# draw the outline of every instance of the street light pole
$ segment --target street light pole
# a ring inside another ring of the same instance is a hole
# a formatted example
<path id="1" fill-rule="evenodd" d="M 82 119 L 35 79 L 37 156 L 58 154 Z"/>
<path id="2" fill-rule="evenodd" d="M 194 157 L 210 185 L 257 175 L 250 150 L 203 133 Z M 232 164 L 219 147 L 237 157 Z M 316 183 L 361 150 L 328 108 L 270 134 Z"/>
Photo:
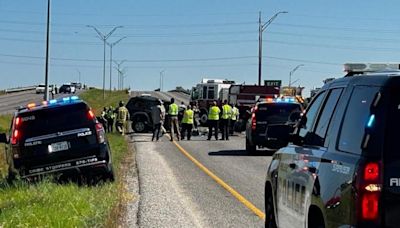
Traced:
<path id="1" fill-rule="evenodd" d="M 121 78 L 120 69 L 122 64 L 128 60 L 123 60 L 119 62 L 115 61 L 112 61 L 118 66 L 114 68 L 117 70 L 118 74 L 118 90 L 122 89 L 121 88 Z"/>
<path id="2" fill-rule="evenodd" d="M 48 74 L 49 56 L 49 47 L 50 29 L 50 5 L 50 0 L 48 0 L 47 17 L 47 26 L 46 45 L 46 52 L 45 71 L 45 91 L 44 100 L 47 101 L 49 100 L 49 85 Z"/>
<path id="3" fill-rule="evenodd" d="M 107 41 L 107 44 L 110 48 L 110 85 L 109 83 L 110 93 L 112 90 L 112 53 L 113 47 L 119 43 L 121 41 L 126 38 L 126 36 L 121 38 L 120 39 L 113 43 L 108 43 Z"/>
<path id="4" fill-rule="evenodd" d="M 296 71 L 302 66 L 304 66 L 304 64 L 300 64 L 298 65 L 290 71 L 289 76 L 289 85 L 288 83 L 289 88 L 290 88 L 292 84 L 291 80 L 292 78 L 292 74 Z"/>
<path id="5" fill-rule="evenodd" d="M 104 35 L 95 27 L 91 25 L 87 25 L 87 27 L 93 28 L 97 33 L 99 38 L 103 41 L 103 61 L 103 99 L 105 99 L 105 71 L 106 53 L 106 43 L 107 39 L 111 36 L 114 31 L 119 28 L 121 28 L 124 26 L 117 26 L 112 29 L 108 34 Z"/>
<path id="6" fill-rule="evenodd" d="M 259 55 L 258 60 L 259 58 L 258 71 L 258 83 L 259 87 L 261 85 L 262 73 L 262 34 L 265 29 L 274 21 L 279 14 L 288 13 L 287 11 L 280 11 L 271 17 L 266 23 L 262 24 L 261 19 L 261 12 L 259 12 Z"/>
<path id="7" fill-rule="evenodd" d="M 79 81 L 77 82 L 81 83 L 81 73 L 79 69 L 76 69 L 78 73 L 78 77 Z"/>

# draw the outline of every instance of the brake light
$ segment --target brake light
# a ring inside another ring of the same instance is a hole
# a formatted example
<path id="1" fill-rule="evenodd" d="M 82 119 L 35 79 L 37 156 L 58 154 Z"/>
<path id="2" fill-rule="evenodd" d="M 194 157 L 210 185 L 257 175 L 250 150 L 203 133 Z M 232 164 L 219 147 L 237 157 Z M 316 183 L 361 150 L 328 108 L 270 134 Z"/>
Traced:
<path id="1" fill-rule="evenodd" d="M 15 118 L 15 126 L 18 127 L 21 122 L 21 118 L 20 117 L 16 117 L 18 118 Z"/>
<path id="2" fill-rule="evenodd" d="M 95 115 L 92 110 L 89 110 L 88 113 L 88 115 L 90 119 L 94 119 L 95 117 Z"/>
<path id="3" fill-rule="evenodd" d="M 359 179 L 357 184 L 359 197 L 358 202 L 358 213 L 360 222 L 370 222 L 377 223 L 379 219 L 380 203 L 382 180 L 381 162 L 368 162 L 361 168 L 361 178 Z"/>
<path id="4" fill-rule="evenodd" d="M 364 180 L 371 181 L 376 181 L 378 179 L 379 175 L 379 164 L 377 163 L 371 162 L 366 165 L 364 169 Z"/>
<path id="5" fill-rule="evenodd" d="M 258 110 L 258 106 L 255 106 L 252 113 L 251 120 L 251 126 L 252 130 L 256 130 L 257 123 L 255 122 L 257 122 L 256 117 L 256 113 Z"/>
<path id="6" fill-rule="evenodd" d="M 16 128 L 13 132 L 11 140 L 11 143 L 14 145 L 18 143 L 18 140 L 19 132 Z"/>
<path id="7" fill-rule="evenodd" d="M 100 143 L 104 143 L 105 141 L 105 132 L 102 124 L 100 123 L 96 123 L 95 128 L 96 126 L 96 132 L 99 144 Z"/>

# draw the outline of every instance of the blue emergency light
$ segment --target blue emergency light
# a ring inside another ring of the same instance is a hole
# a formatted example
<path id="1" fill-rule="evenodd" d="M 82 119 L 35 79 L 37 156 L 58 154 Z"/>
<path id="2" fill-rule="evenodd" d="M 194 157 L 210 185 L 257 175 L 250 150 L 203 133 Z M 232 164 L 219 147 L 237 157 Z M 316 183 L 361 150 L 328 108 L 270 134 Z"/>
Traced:
<path id="1" fill-rule="evenodd" d="M 376 115 L 372 114 L 369 119 L 367 125 L 368 128 L 371 128 L 373 125 L 375 120 L 375 116 Z"/>

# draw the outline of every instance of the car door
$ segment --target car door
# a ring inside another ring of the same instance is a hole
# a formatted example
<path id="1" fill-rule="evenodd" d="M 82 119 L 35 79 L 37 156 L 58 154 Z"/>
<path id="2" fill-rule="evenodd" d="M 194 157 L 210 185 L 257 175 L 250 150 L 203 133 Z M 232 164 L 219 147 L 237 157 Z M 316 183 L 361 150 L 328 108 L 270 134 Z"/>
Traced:
<path id="1" fill-rule="evenodd" d="M 280 162 L 278 170 L 277 201 L 276 203 L 278 216 L 277 221 L 279 227 L 304 227 L 305 223 L 306 203 L 306 187 L 309 180 L 309 175 L 305 174 L 306 170 L 302 170 L 305 166 L 305 155 L 313 154 L 313 150 L 308 147 L 304 147 L 293 144 L 290 144 L 278 152 L 276 156 L 280 158 Z M 312 131 L 316 119 L 325 99 L 326 91 L 321 91 L 313 100 L 299 124 L 302 126 L 297 129 L 297 134 L 303 139 L 307 139 Z"/>

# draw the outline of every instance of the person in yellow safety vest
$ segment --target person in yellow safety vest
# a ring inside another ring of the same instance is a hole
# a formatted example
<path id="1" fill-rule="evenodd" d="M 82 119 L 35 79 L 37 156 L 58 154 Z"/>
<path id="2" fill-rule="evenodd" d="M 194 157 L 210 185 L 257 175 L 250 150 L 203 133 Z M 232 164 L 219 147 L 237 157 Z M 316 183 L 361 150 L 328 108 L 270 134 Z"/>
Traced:
<path id="1" fill-rule="evenodd" d="M 230 122 L 231 128 L 231 134 L 232 136 L 235 130 L 235 125 L 237 121 L 239 118 L 239 110 L 237 106 L 238 105 L 232 105 L 233 108 L 232 109 L 231 124 Z"/>
<path id="2" fill-rule="evenodd" d="M 183 140 L 185 137 L 185 131 L 187 131 L 187 140 L 190 140 L 192 132 L 192 130 L 194 122 L 194 112 L 189 104 L 184 112 L 182 122 L 182 126 L 181 139 Z"/>
<path id="3" fill-rule="evenodd" d="M 127 122 L 129 119 L 129 113 L 128 109 L 124 106 L 124 102 L 122 101 L 119 102 L 119 107 L 117 110 L 116 115 L 117 113 L 116 122 L 116 126 L 118 131 L 123 135 L 125 135 L 127 126 Z"/>
<path id="4" fill-rule="evenodd" d="M 173 98 L 171 98 L 171 103 L 169 106 L 168 114 L 170 119 L 170 135 L 171 137 L 170 141 L 173 141 L 174 133 L 175 129 L 176 130 L 177 138 L 178 142 L 180 139 L 180 130 L 179 126 L 178 117 L 179 108 L 177 104 L 175 104 L 175 99 Z"/>
<path id="5" fill-rule="evenodd" d="M 217 105 L 217 103 L 215 100 L 212 105 L 209 109 L 208 116 L 208 126 L 209 130 L 208 135 L 208 139 L 206 140 L 210 140 L 212 135 L 213 127 L 215 131 L 215 139 L 218 140 L 218 129 L 219 129 L 218 125 L 219 119 L 219 115 L 221 111 Z"/>
<path id="6" fill-rule="evenodd" d="M 232 107 L 229 105 L 227 100 L 224 100 L 224 104 L 222 107 L 222 113 L 220 123 L 221 123 L 222 133 L 222 139 L 220 140 L 229 140 L 229 131 L 230 121 L 232 114 Z"/>

